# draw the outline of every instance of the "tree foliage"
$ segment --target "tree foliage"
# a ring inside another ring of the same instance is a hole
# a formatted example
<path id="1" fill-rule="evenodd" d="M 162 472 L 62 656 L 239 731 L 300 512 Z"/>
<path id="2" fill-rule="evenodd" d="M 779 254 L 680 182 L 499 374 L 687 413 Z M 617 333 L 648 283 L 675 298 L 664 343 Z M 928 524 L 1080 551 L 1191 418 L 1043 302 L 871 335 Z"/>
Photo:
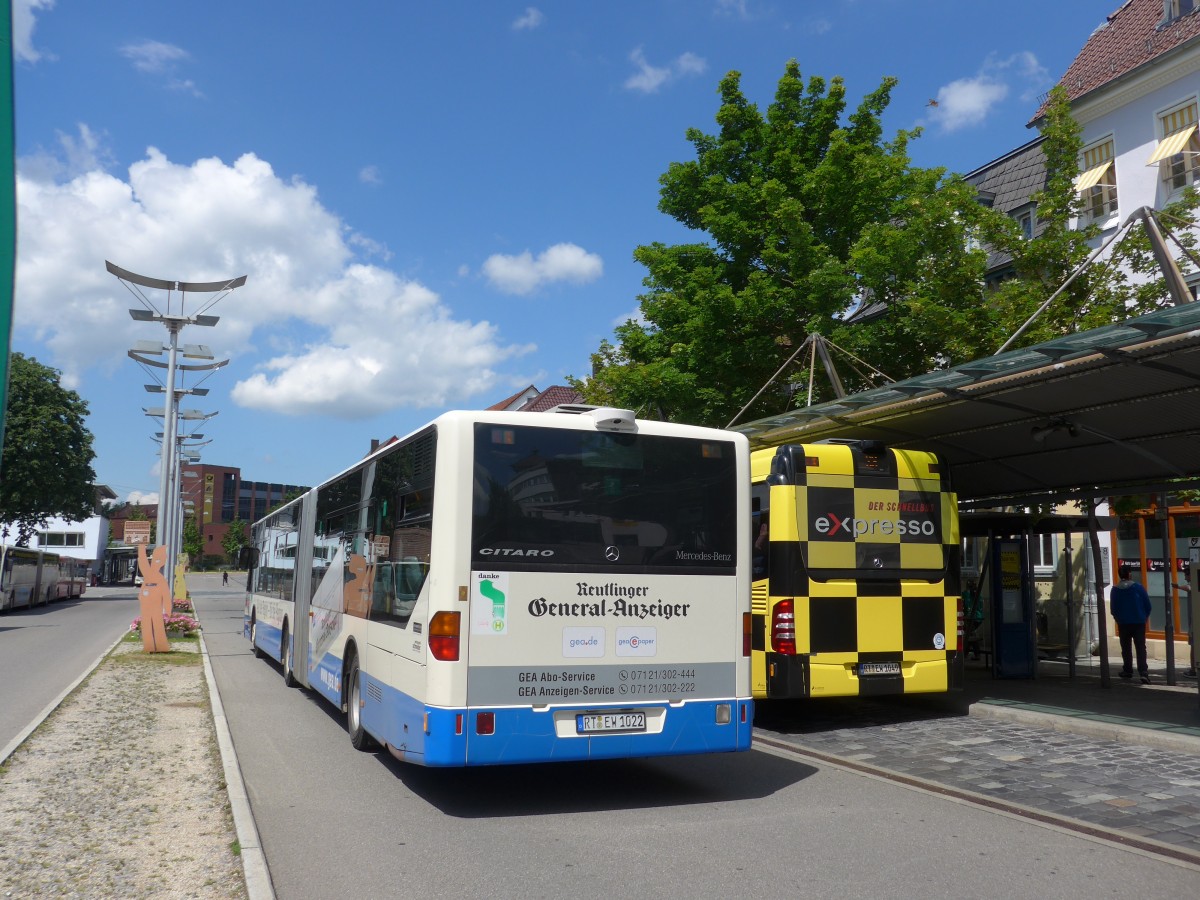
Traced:
<path id="1" fill-rule="evenodd" d="M 182 549 L 195 564 L 199 564 L 204 552 L 204 539 L 199 524 L 194 516 L 188 516 L 184 521 L 182 531 Z"/>
<path id="2" fill-rule="evenodd" d="M 30 537 L 52 517 L 58 516 L 70 521 L 82 521 L 93 515 L 95 502 L 92 435 L 85 425 L 88 407 L 78 394 L 61 386 L 59 372 L 19 353 L 13 353 L 10 362 L 9 404 L 6 413 L 2 468 L 0 472 L 0 520 L 15 524 L 17 544 L 27 545 Z"/>
<path id="3" fill-rule="evenodd" d="M 885 141 L 881 121 L 896 82 L 887 78 L 849 114 L 842 79 L 802 78 L 797 63 L 790 61 L 765 115 L 742 95 L 737 71 L 721 80 L 716 134 L 688 130 L 696 159 L 671 164 L 661 180 L 659 209 L 703 236 L 695 244 L 639 246 L 633 256 L 647 268 L 640 320 L 629 320 L 593 356 L 593 378 L 575 384 L 589 401 L 632 407 L 644 414 L 713 425 L 724 425 L 813 332 L 830 337 L 896 379 L 968 358 L 995 334 L 981 295 L 986 255 L 980 244 L 1011 225 L 976 201 L 974 188 L 940 170 L 913 167 L 906 148 L 919 131 L 900 131 Z M 757 400 L 747 417 L 777 412 L 789 402 L 786 378 Z M 873 324 L 850 329 L 842 323 L 846 314 L 863 304 L 881 304 L 888 312 Z M 850 374 L 847 388 L 869 387 L 869 377 Z"/>
<path id="4" fill-rule="evenodd" d="M 240 549 L 250 542 L 246 531 L 247 523 L 236 517 L 229 525 L 227 530 L 222 539 L 222 547 L 231 564 L 236 564 Z"/>
<path id="5" fill-rule="evenodd" d="M 1165 306 L 1171 301 L 1143 230 L 1137 229 L 1054 296 L 1096 246 L 1100 229 L 1081 214 L 1083 199 L 1075 189 L 1082 141 L 1063 88 L 1052 90 L 1041 126 L 1047 178 L 1035 196 L 1038 224 L 1028 241 L 1013 220 L 981 203 L 976 188 L 942 170 L 914 167 L 906 150 L 920 130 L 902 131 L 884 141 L 881 120 L 896 81 L 887 78 L 848 115 L 842 80 L 803 79 L 792 60 L 765 115 L 743 97 L 736 71 L 721 80 L 717 134 L 688 130 L 696 159 L 672 164 L 661 178 L 660 209 L 703 237 L 691 244 L 640 246 L 633 255 L 648 269 L 638 319 L 625 322 L 592 356 L 593 377 L 571 382 L 591 402 L 634 408 L 639 414 L 712 425 L 725 425 L 814 332 L 869 366 L 838 365 L 845 387 L 852 392 L 874 386 L 872 367 L 897 380 L 993 354 L 1010 340 L 1012 349 L 1116 322 Z M 795 363 L 741 415 L 742 421 L 783 411 L 799 389 L 819 402 L 832 396 L 828 382 Z M 1162 213 L 1186 246 L 1193 246 L 1197 193 L 1189 187 Z M 985 287 L 988 250 L 1009 255 L 1016 276 L 993 288 Z"/>
<path id="6" fill-rule="evenodd" d="M 1016 277 L 1001 284 L 988 300 L 1003 335 L 1015 335 L 1073 274 L 1099 244 L 1100 226 L 1083 214 L 1085 199 L 1074 187 L 1080 171 L 1081 129 L 1071 116 L 1067 94 L 1060 85 L 1051 91 L 1040 128 L 1047 171 L 1046 186 L 1032 197 L 1037 209 L 1037 225 L 1033 240 L 1011 242 L 1005 247 L 1013 258 Z M 1166 284 L 1143 228 L 1137 226 L 1089 267 L 1082 270 L 1010 346 L 1026 346 L 1069 334 L 1108 325 L 1167 306 L 1171 302 Z M 1197 194 L 1190 186 L 1162 211 L 1186 247 L 1195 246 L 1193 225 Z"/>

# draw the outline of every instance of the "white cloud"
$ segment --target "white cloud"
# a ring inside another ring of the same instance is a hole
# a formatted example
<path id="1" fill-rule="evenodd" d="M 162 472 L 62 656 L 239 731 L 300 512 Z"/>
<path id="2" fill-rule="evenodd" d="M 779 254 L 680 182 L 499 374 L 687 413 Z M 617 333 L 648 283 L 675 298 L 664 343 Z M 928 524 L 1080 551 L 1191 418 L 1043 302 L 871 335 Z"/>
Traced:
<path id="1" fill-rule="evenodd" d="M 377 165 L 368 165 L 359 170 L 359 181 L 364 184 L 379 185 L 383 183 L 381 174 Z"/>
<path id="2" fill-rule="evenodd" d="M 573 243 L 561 243 L 552 246 L 535 257 L 528 251 L 515 256 L 496 254 L 489 257 L 483 265 L 483 272 L 493 286 L 504 293 L 524 295 L 547 283 L 565 281 L 578 284 L 588 283 L 600 277 L 604 271 L 601 257 L 586 251 Z"/>
<path id="3" fill-rule="evenodd" d="M 146 492 L 132 489 L 126 498 L 127 502 L 134 505 L 157 505 L 159 496 L 158 492 Z"/>
<path id="4" fill-rule="evenodd" d="M 55 0 L 14 0 L 11 10 L 13 53 L 15 61 L 34 63 L 41 59 L 42 55 L 33 45 L 33 35 L 36 25 L 36 14 L 40 11 L 49 11 L 54 8 Z"/>
<path id="5" fill-rule="evenodd" d="M 180 63 L 190 60 L 190 54 L 185 50 L 177 46 L 157 41 L 146 41 L 139 44 L 126 45 L 120 49 L 120 53 L 132 62 L 136 70 L 146 74 L 167 76 L 165 86 L 171 90 L 189 94 L 196 97 L 203 97 L 202 93 L 194 81 L 190 79 L 176 77 L 174 73 Z"/>
<path id="6" fill-rule="evenodd" d="M 706 60 L 690 52 L 683 53 L 667 67 L 657 67 L 650 64 L 646 58 L 642 48 L 638 47 L 631 52 L 630 59 L 638 70 L 623 83 L 625 88 L 646 93 L 655 93 L 665 84 L 672 79 L 684 76 L 695 76 L 703 73 L 707 67 Z"/>
<path id="7" fill-rule="evenodd" d="M 747 0 L 717 0 L 717 14 L 733 15 L 743 19 L 748 19 Z"/>
<path id="8" fill-rule="evenodd" d="M 176 63 L 190 58 L 186 51 L 176 46 L 157 41 L 146 41 L 139 44 L 126 45 L 120 49 L 121 54 L 131 61 L 136 70 L 147 73 L 160 73 L 170 71 Z"/>
<path id="9" fill-rule="evenodd" d="M 527 7 L 524 13 L 512 23 L 513 30 L 531 30 L 540 26 L 544 20 L 544 16 L 542 12 L 534 7 Z"/>
<path id="10" fill-rule="evenodd" d="M 956 80 L 940 88 L 936 100 L 937 105 L 931 109 L 931 119 L 944 130 L 948 132 L 979 124 L 984 121 L 992 108 L 1007 96 L 1009 87 L 985 74 L 972 78 Z"/>
<path id="11" fill-rule="evenodd" d="M 33 179 L 50 181 L 61 180 L 97 170 L 106 170 L 113 165 L 114 159 L 107 145 L 107 134 L 94 132 L 87 124 L 80 123 L 77 136 L 57 132 L 57 146 L 51 150 L 40 149 L 30 156 L 23 158 L 21 164 L 24 174 Z"/>
<path id="12" fill-rule="evenodd" d="M 1002 60 L 990 55 L 976 76 L 953 81 L 939 89 L 935 103 L 931 103 L 930 120 L 944 131 L 950 132 L 983 123 L 994 107 L 1007 98 L 1014 82 L 1023 88 L 1019 98 L 1024 102 L 1030 102 L 1052 81 L 1047 70 L 1039 62 L 1034 54 L 1024 50 Z"/>
<path id="13" fill-rule="evenodd" d="M 394 408 L 442 405 L 488 391 L 501 380 L 495 367 L 534 348 L 502 342 L 494 324 L 457 319 L 436 294 L 417 282 L 354 258 L 354 247 L 375 243 L 356 235 L 318 202 L 315 188 L 297 179 L 281 179 L 266 161 L 247 153 L 231 164 L 212 158 L 179 165 L 151 147 L 144 158 L 129 168 L 127 180 L 95 169 L 62 181 L 30 176 L 23 163 L 19 168 L 17 198 L 22 229 L 16 281 L 16 329 L 46 344 L 68 387 L 78 387 L 82 373 L 92 368 L 130 365 L 125 353 L 132 340 L 161 338 L 161 327 L 131 323 L 126 310 L 136 303 L 124 286 L 105 271 L 104 261 L 150 277 L 206 282 L 247 274 L 247 284 L 222 299 L 212 311 L 222 318 L 212 334 L 185 336 L 212 346 L 218 357 L 231 356 L 243 367 L 267 356 L 232 390 L 235 403 L 286 414 L 374 415 Z M 187 295 L 186 312 L 195 312 L 211 295 Z M 165 294 L 147 291 L 161 307 Z"/>
<path id="14" fill-rule="evenodd" d="M 640 325 L 646 325 L 647 321 L 640 306 L 636 306 L 630 311 L 619 316 L 613 319 L 611 324 L 614 328 L 622 325 L 631 320 Z"/>

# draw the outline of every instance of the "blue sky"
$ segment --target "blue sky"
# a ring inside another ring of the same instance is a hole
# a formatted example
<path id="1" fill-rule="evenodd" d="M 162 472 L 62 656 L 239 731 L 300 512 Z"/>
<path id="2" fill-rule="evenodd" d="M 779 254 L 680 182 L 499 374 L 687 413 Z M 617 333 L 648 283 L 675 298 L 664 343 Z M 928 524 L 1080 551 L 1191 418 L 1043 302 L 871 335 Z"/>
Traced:
<path id="1" fill-rule="evenodd" d="M 206 463 L 239 466 L 247 479 L 315 484 L 364 455 L 371 440 L 412 431 L 447 408 L 483 408 L 532 383 L 542 388 L 588 373 L 590 355 L 636 307 L 645 271 L 631 259 L 636 245 L 696 239 L 657 209 L 659 177 L 671 162 L 692 159 L 686 128 L 716 131 L 717 84 L 727 71 L 739 70 L 746 97 L 765 109 L 788 59 L 797 58 L 804 76 L 845 77 L 851 106 L 888 75 L 900 79 L 885 121 L 888 132 L 921 125 L 925 132 L 911 147 L 915 163 L 968 172 L 1034 137 L 1025 126 L 1037 104 L 1119 0 L 969 0 L 714 0 L 414 2 L 13 0 L 19 239 L 13 348 L 64 371 L 64 381 L 90 403 L 98 479 L 124 499 L 157 497 L 157 422 L 141 411 L 162 401 L 142 388 L 153 379 L 125 355 L 136 340 L 165 340 L 162 326 L 129 319 L 136 300 L 105 268 L 105 260 L 153 278 L 205 282 L 246 274 L 248 282 L 207 311 L 222 318 L 215 328 L 187 327 L 181 340 L 205 344 L 230 363 L 203 382 L 210 393 L 183 406 L 219 414 L 204 426 Z"/>

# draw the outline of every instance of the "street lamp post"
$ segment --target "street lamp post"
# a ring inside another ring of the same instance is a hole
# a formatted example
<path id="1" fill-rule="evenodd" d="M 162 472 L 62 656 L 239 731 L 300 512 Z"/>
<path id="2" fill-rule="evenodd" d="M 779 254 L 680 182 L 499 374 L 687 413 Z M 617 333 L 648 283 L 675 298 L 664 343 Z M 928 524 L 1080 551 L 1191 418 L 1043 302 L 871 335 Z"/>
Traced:
<path id="1" fill-rule="evenodd" d="M 217 282 L 186 282 L 152 278 L 125 270 L 106 260 L 106 269 L 121 281 L 140 302 L 141 308 L 128 310 L 134 321 L 157 321 L 166 327 L 169 339 L 167 347 L 143 341 L 128 354 L 141 364 L 166 368 L 166 383 L 161 387 L 166 396 L 166 404 L 161 413 L 164 421 L 157 527 L 158 541 L 166 547 L 165 574 L 168 590 L 173 598 L 175 557 L 179 544 L 174 530 L 182 517 L 176 511 L 179 487 L 177 475 L 178 457 L 177 453 L 178 417 L 187 418 L 186 411 L 180 413 L 178 403 L 180 395 L 189 392 L 175 389 L 176 372 L 183 370 L 211 370 L 225 365 L 228 361 L 199 366 L 179 365 L 179 333 L 185 325 L 215 326 L 220 318 L 202 313 L 228 293 L 245 283 L 246 275 Z M 139 288 L 167 291 L 166 311 L 160 311 Z M 185 310 L 187 293 L 214 294 L 189 316 Z M 213 360 L 207 347 L 183 347 L 185 357 Z M 143 353 L 160 354 L 165 351 L 168 355 L 166 364 L 144 358 Z M 179 294 L 177 311 L 172 311 L 172 294 Z M 146 414 L 160 414 L 155 410 Z"/>

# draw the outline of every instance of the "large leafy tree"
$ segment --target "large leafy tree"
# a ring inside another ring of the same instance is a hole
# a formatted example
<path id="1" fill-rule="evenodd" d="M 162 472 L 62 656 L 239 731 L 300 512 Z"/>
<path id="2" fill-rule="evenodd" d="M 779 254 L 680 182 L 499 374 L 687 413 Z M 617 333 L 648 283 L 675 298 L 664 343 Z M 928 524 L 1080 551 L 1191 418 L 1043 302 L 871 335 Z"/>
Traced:
<path id="1" fill-rule="evenodd" d="M 17 544 L 27 545 L 30 537 L 52 517 L 58 516 L 70 521 L 81 521 L 93 515 L 95 501 L 92 435 L 85 425 L 89 407 L 76 392 L 63 388 L 59 380 L 59 372 L 19 353 L 13 353 L 10 360 L 9 402 L 6 412 L 2 468 L 0 472 L 0 520 L 15 525 Z"/>
<path id="2" fill-rule="evenodd" d="M 236 517 L 230 524 L 222 540 L 222 548 L 226 554 L 231 564 L 236 563 L 240 549 L 248 544 L 249 540 L 246 529 L 247 523 Z"/>
<path id="3" fill-rule="evenodd" d="M 999 241 L 1010 223 L 977 202 L 974 189 L 940 170 L 913 167 L 906 149 L 918 131 L 902 131 L 884 141 L 881 120 L 896 82 L 887 78 L 848 115 L 843 81 L 813 77 L 805 84 L 795 60 L 788 63 L 765 115 L 742 95 L 737 71 L 721 80 L 717 134 L 688 130 L 696 159 L 671 164 L 661 179 L 660 209 L 702 236 L 693 244 L 640 246 L 633 256 L 647 268 L 640 317 L 616 328 L 616 342 L 605 341 L 593 358 L 593 377 L 576 385 L 590 401 L 636 408 L 643 414 L 723 426 L 813 332 L 829 337 L 895 379 L 973 357 L 978 347 L 994 339 L 995 326 L 982 299 L 985 242 Z M 789 382 L 808 377 L 803 367 L 772 386 L 747 411 L 746 418 L 776 412 L 788 404 Z M 849 329 L 843 317 L 862 304 L 887 311 L 871 325 Z M 849 370 L 845 379 L 850 390 L 868 387 L 870 380 Z M 829 396 L 824 382 L 814 396 Z"/>

